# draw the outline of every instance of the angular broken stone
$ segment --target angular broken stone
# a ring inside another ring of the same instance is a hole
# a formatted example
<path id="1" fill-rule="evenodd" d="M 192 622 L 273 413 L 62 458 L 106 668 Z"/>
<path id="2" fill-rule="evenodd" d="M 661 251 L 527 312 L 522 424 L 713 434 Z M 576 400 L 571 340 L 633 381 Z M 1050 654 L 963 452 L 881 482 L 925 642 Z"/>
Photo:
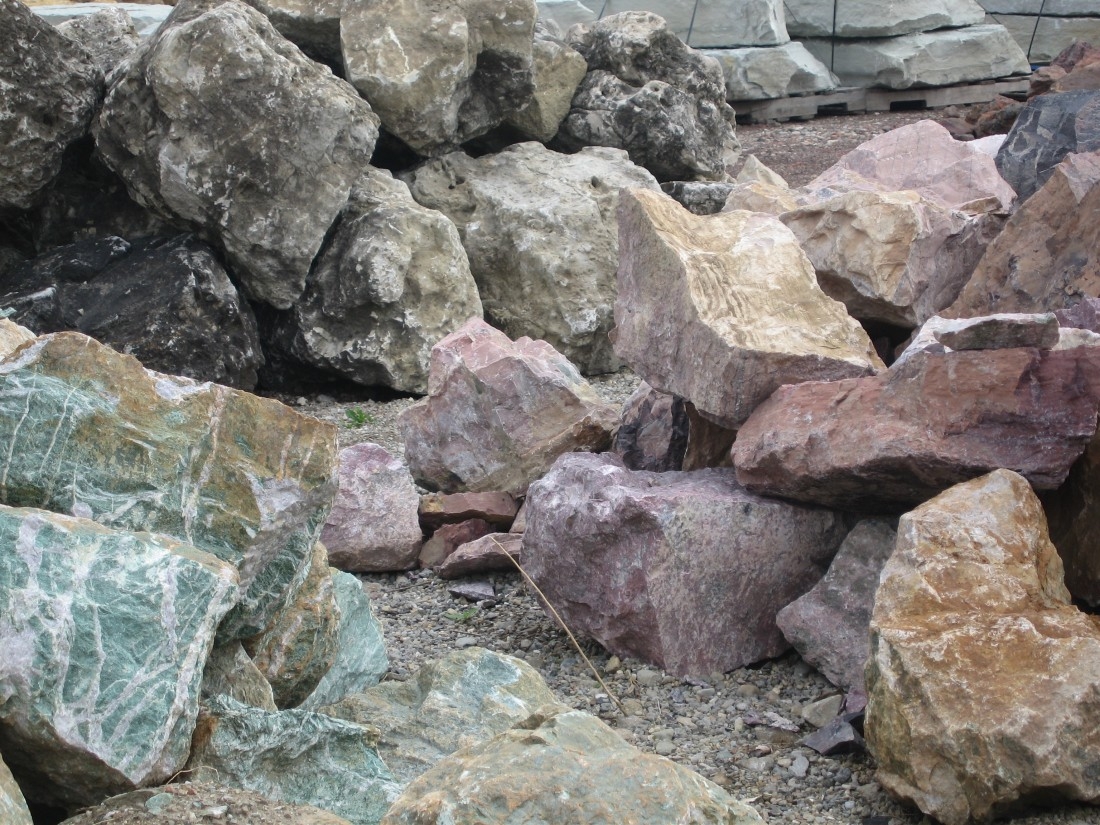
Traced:
<path id="1" fill-rule="evenodd" d="M 530 101 L 517 111 L 506 116 L 505 122 L 532 140 L 549 141 L 556 135 L 562 121 L 568 113 L 574 93 L 587 72 L 587 63 L 579 53 L 568 45 L 540 19 L 536 23 L 533 45 L 533 76 L 534 88 Z"/>
<path id="2" fill-rule="evenodd" d="M 90 14 L 80 16 L 56 25 L 57 31 L 82 45 L 91 55 L 96 66 L 105 76 L 134 51 L 139 43 L 139 36 L 132 18 L 125 9 L 105 6 Z"/>
<path id="3" fill-rule="evenodd" d="M 246 705 L 272 711 L 277 711 L 271 687 L 248 654 L 238 639 L 222 644 L 215 644 L 206 662 L 203 674 L 201 696 L 204 701 L 219 695 L 226 695 Z"/>
<path id="4" fill-rule="evenodd" d="M 0 358 L 5 358 L 24 344 L 35 340 L 36 336 L 31 330 L 5 318 L 0 318 Z"/>
<path id="5" fill-rule="evenodd" d="M 791 232 L 773 217 L 741 211 L 702 217 L 693 215 L 669 197 L 644 190 L 627 190 L 621 195 L 619 292 L 615 307 L 614 345 L 617 352 L 651 387 L 689 400 L 706 419 L 734 430 L 780 385 L 872 374 L 883 366 L 865 333 L 843 307 L 820 291 L 811 265 Z"/>
<path id="6" fill-rule="evenodd" d="M 421 525 L 428 530 L 434 530 L 447 523 L 454 523 L 476 518 L 505 529 L 513 523 L 519 508 L 517 500 L 508 493 L 497 491 L 493 492 L 444 494 L 438 493 L 429 493 L 419 498 L 418 517 Z"/>
<path id="7" fill-rule="evenodd" d="M 471 518 L 463 521 L 441 525 L 424 544 L 419 556 L 419 563 L 422 568 L 437 568 L 462 545 L 475 541 L 493 532 L 494 527 L 482 518 Z"/>
<path id="8" fill-rule="evenodd" d="M 515 565 L 510 559 L 519 559 L 521 553 L 522 535 L 510 533 L 491 533 L 460 545 L 438 565 L 437 574 L 443 579 L 451 579 L 468 575 L 500 570 L 515 570 Z"/>
<path id="9" fill-rule="evenodd" d="M 740 488 L 730 470 L 703 470 L 687 473 L 652 473 L 627 470 L 615 455 L 565 455 L 529 491 L 527 525 L 523 542 L 524 568 L 570 628 L 593 637 L 613 653 L 637 657 L 681 676 L 698 676 L 725 671 L 781 654 L 788 646 L 775 622 L 776 612 L 812 587 L 821 577 L 846 531 L 837 513 L 754 496 Z"/>
<path id="10" fill-rule="evenodd" d="M 810 748 L 823 755 L 829 755 L 858 752 L 865 750 L 865 741 L 863 737 L 853 726 L 850 722 L 841 717 L 836 717 L 823 727 L 800 740 L 800 744 Z"/>
<path id="11" fill-rule="evenodd" d="M 625 403 L 620 415 L 620 424 L 611 450 L 622 458 L 629 469 L 662 472 L 682 469 L 689 438 L 690 421 L 684 400 L 673 395 L 655 390 L 644 381 Z"/>
<path id="12" fill-rule="evenodd" d="M 792 35 L 800 37 L 879 38 L 947 28 L 957 28 L 981 23 L 985 18 L 985 9 L 975 0 L 849 0 L 835 3 L 831 0 L 784 0 L 788 29 Z"/>
<path id="13" fill-rule="evenodd" d="M 703 49 L 703 54 L 718 60 L 722 66 L 725 78 L 726 100 L 731 101 L 763 100 L 831 91 L 839 85 L 839 81 L 826 66 L 797 41 L 775 46 L 711 49 Z"/>
<path id="14" fill-rule="evenodd" d="M 687 0 L 604 0 L 595 4 L 602 18 L 628 11 L 642 10 L 653 12 L 663 17 L 672 31 L 687 44 L 695 48 L 746 46 L 774 46 L 788 42 L 789 38 L 784 23 L 784 8 L 782 0 L 741 0 L 735 11 L 722 2 Z"/>
<path id="15" fill-rule="evenodd" d="M 1049 539 L 1041 506 L 1025 478 L 1003 469 L 945 491 L 900 519 L 897 548 L 883 571 L 872 620 L 872 656 L 867 670 L 868 706 L 864 732 L 878 767 L 876 777 L 882 786 L 946 825 L 958 825 L 1061 799 L 1100 803 L 1100 780 L 1094 768 L 1100 761 L 1100 711 L 1095 688 L 1100 678 L 1100 622 L 1073 607 L 1062 580 L 1062 563 Z"/>

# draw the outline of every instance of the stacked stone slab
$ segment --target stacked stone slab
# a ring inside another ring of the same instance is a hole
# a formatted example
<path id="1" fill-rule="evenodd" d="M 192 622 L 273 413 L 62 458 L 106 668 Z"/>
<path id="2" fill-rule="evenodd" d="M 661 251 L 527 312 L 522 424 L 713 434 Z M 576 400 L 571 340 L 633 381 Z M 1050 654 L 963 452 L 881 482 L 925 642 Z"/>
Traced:
<path id="1" fill-rule="evenodd" d="M 1026 53 L 1031 63 L 1047 63 L 1077 39 L 1100 44 L 1100 6 L 1093 0 L 996 0 L 977 0 L 987 13 L 989 19 L 1003 25 Z"/>

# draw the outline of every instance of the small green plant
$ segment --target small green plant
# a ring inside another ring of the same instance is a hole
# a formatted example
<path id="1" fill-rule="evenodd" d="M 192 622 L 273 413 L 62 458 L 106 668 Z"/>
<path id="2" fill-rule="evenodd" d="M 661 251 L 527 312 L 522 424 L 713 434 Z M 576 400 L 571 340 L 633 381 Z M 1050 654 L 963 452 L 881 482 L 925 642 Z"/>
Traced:
<path id="1" fill-rule="evenodd" d="M 347 428 L 359 428 L 365 425 L 375 423 L 374 417 L 360 408 L 351 408 L 344 411 L 348 420 L 344 423 Z"/>
<path id="2" fill-rule="evenodd" d="M 479 612 L 477 606 L 471 606 L 461 610 L 448 610 L 442 614 L 444 617 L 458 624 L 462 624 L 466 623 Z"/>

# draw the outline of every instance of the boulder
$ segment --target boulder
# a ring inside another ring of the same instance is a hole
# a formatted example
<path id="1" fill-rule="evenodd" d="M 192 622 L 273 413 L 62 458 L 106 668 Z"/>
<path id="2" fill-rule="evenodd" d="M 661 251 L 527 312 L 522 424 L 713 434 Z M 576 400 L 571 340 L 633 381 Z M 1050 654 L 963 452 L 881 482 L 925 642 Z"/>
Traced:
<path id="1" fill-rule="evenodd" d="M 732 798 L 721 788 L 686 768 L 664 758 L 639 751 L 601 721 L 580 711 L 548 707 L 493 739 L 458 751 L 413 781 L 383 819 L 385 825 L 435 825 L 458 821 L 469 825 L 495 825 L 522 811 L 520 821 L 591 825 L 620 820 L 625 810 L 638 825 L 665 825 L 690 821 L 724 823 L 728 825 L 762 825 L 763 820 L 751 807 Z"/>
<path id="2" fill-rule="evenodd" d="M 831 67 L 843 85 L 872 86 L 900 89 L 968 83 L 1030 73 L 1030 65 L 1024 52 L 1003 27 L 997 24 L 985 24 L 866 40 L 843 40 L 809 39 L 802 41 L 809 51 Z M 876 19 L 874 13 L 866 19 Z"/>
<path id="3" fill-rule="evenodd" d="M 110 0 L 99 2 L 93 0 L 88 2 L 37 4 L 30 7 L 33 12 L 47 22 L 56 27 L 68 22 L 99 15 L 103 11 L 124 11 L 130 18 L 140 38 L 144 39 L 152 35 L 168 17 L 174 6 L 169 5 L 134 2 L 114 2 Z"/>
<path id="4" fill-rule="evenodd" d="M 446 492 L 503 490 L 517 496 L 525 492 L 530 482 L 541 476 L 561 453 L 583 450 L 600 451 L 609 446 L 616 415 L 611 405 L 603 401 L 568 361 L 545 342 L 522 338 L 514 342 L 482 322 L 473 320 L 434 347 L 428 397 L 403 412 L 397 421 L 404 435 L 406 456 L 415 479 L 424 487 Z"/>
<path id="5" fill-rule="evenodd" d="M 817 285 L 812 268 L 791 231 L 771 217 L 739 210 L 706 217 L 694 216 L 670 198 L 643 190 L 628 190 L 621 195 L 619 292 L 615 307 L 616 326 L 612 334 L 616 351 L 649 385 L 692 402 L 702 416 L 728 429 L 736 429 L 762 401 L 782 384 L 866 375 L 883 367 L 864 332 L 839 303 L 827 297 Z"/>
<path id="6" fill-rule="evenodd" d="M 414 567 L 424 539 L 417 516 L 420 499 L 407 466 L 377 444 L 366 443 L 347 447 L 339 452 L 338 484 L 339 488 L 334 505 L 319 537 L 328 550 L 329 563 L 338 569 L 353 572 L 384 572 L 404 570 Z"/>
<path id="7" fill-rule="evenodd" d="M 1088 16 L 1057 17 L 1047 9 L 1041 16 L 1002 14 L 996 15 L 996 22 L 1004 27 L 1020 46 L 1027 51 L 1029 60 L 1035 63 L 1044 63 L 1053 60 L 1058 54 L 1075 41 L 1100 42 L 1100 14 L 1094 5 L 1089 8 Z"/>
<path id="8" fill-rule="evenodd" d="M 191 225 L 200 236 L 220 249 L 251 298 L 285 310 L 302 294 L 309 269 L 361 171 L 370 161 L 377 136 L 378 119 L 353 88 L 283 39 L 262 14 L 236 0 L 182 0 L 166 22 L 113 77 L 95 128 L 98 155 L 122 178 L 133 195 L 156 212 Z"/>
<path id="9" fill-rule="evenodd" d="M 536 22 L 533 45 L 533 76 L 534 88 L 531 98 L 522 108 L 506 116 L 504 122 L 517 130 L 528 139 L 546 142 L 555 136 L 562 121 L 568 113 L 574 93 L 587 72 L 587 63 L 579 53 L 568 45 L 548 26 L 541 19 Z"/>
<path id="10" fill-rule="evenodd" d="M 302 709 L 314 710 L 377 685 L 389 668 L 389 660 L 380 623 L 373 613 L 371 602 L 358 577 L 332 569 L 331 574 L 339 619 L 336 640 L 336 655 L 331 667 L 325 674 L 316 688 L 302 703 Z"/>
<path id="11" fill-rule="evenodd" d="M 813 666 L 835 685 L 846 691 L 862 690 L 864 686 L 864 670 L 870 650 L 870 620 L 880 573 L 894 547 L 897 532 L 888 520 L 867 518 L 856 525 L 842 543 L 824 578 L 807 593 L 781 609 L 776 616 L 776 621 L 784 636 L 806 662 Z"/>
<path id="12" fill-rule="evenodd" d="M 409 173 L 407 179 L 417 202 L 448 215 L 458 227 L 485 310 L 486 318 L 514 339 L 524 336 L 546 340 L 588 375 L 614 371 L 621 366 L 606 337 L 612 323 L 618 246 L 615 224 L 615 212 L 621 187 L 658 187 L 651 174 L 631 163 L 623 152 L 609 149 L 586 149 L 574 155 L 562 155 L 535 143 L 524 143 L 476 160 L 458 152 L 425 164 Z"/>
<path id="13" fill-rule="evenodd" d="M 558 703 L 555 696 L 535 669 L 521 660 L 476 647 L 451 653 L 439 660 L 424 665 L 405 681 L 383 683 L 322 708 L 327 715 L 355 723 L 378 726 L 381 732 L 377 746 L 378 752 L 399 782 L 410 782 L 444 758 L 465 747 L 474 746 L 508 730 L 524 720 L 541 707 Z"/>
<path id="14" fill-rule="evenodd" d="M 146 367 L 162 372 L 249 390 L 256 387 L 258 370 L 264 362 L 256 321 L 250 306 L 240 297 L 213 249 L 190 234 L 146 239 L 131 244 L 113 235 L 61 247 L 12 269 L 0 291 L 0 304 L 16 309 L 13 319 L 41 333 L 75 330 L 139 359 Z"/>
<path id="15" fill-rule="evenodd" d="M 693 48 L 715 48 L 741 46 L 776 46 L 790 42 L 784 19 L 784 3 L 780 0 L 740 0 L 734 8 L 720 0 L 607 0 L 603 4 L 600 16 L 605 17 L 629 11 L 647 11 L 662 16 L 675 35 Z"/>
<path id="16" fill-rule="evenodd" d="M 789 42 L 782 45 L 728 49 L 705 49 L 702 54 L 718 60 L 722 67 L 725 79 L 726 99 L 730 101 L 773 99 L 830 91 L 837 88 L 839 81 L 825 65 L 797 42 Z"/>
<path id="17" fill-rule="evenodd" d="M 214 775 L 219 783 L 257 793 L 274 800 L 314 806 L 341 816 L 355 825 L 377 825 L 402 789 L 377 754 L 378 729 L 303 710 L 266 711 L 248 707 L 222 695 L 204 705 L 195 733 L 188 769 L 201 779 Z"/>
<path id="18" fill-rule="evenodd" d="M 310 371 L 322 371 L 367 386 L 385 386 L 403 392 L 426 393 L 430 347 L 472 317 L 481 317 L 483 309 L 465 251 L 454 224 L 437 211 L 423 207 L 411 198 L 407 185 L 382 170 L 368 169 L 359 179 L 307 281 L 305 292 L 289 311 L 280 315 L 265 336 L 270 346 Z"/>
<path id="19" fill-rule="evenodd" d="M 445 524 L 438 528 L 424 544 L 419 556 L 419 563 L 422 568 L 438 568 L 453 553 L 461 546 L 493 533 L 494 527 L 481 518 L 472 518 L 461 522 Z"/>
<path id="20" fill-rule="evenodd" d="M 341 23 L 342 3 L 337 0 L 245 0 L 248 4 L 265 15 L 282 36 L 293 43 L 312 59 L 328 65 L 342 75 L 343 61 L 341 46 Z"/>
<path id="21" fill-rule="evenodd" d="M 579 0 L 537 0 L 537 8 L 540 19 L 551 21 L 563 30 L 567 30 L 576 23 L 590 23 L 595 21 L 599 18 L 598 9 L 594 10 L 590 7 L 593 3 L 589 0 L 587 5 Z"/>
<path id="22" fill-rule="evenodd" d="M 673 181 L 661 183 L 661 190 L 694 214 L 701 215 L 709 215 L 720 212 L 731 192 L 737 184 L 732 183 L 691 181 Z"/>
<path id="23" fill-rule="evenodd" d="M 1094 217 L 1100 212 L 1100 155 L 1100 151 L 1084 154 L 1071 154 L 1059 162 L 1041 189 L 1021 204 L 998 237 L 991 242 L 956 300 L 940 314 L 949 317 L 965 317 L 1007 312 L 1042 312 L 1071 308 L 1087 298 L 1100 296 L 1100 226 Z"/>
<path id="24" fill-rule="evenodd" d="M 1031 99 L 1021 112 L 997 155 L 997 168 L 1023 201 L 1029 198 L 1051 177 L 1061 160 L 1069 153 L 1088 153 L 1100 150 L 1100 91 L 1080 91 L 1045 95 Z"/>
<path id="25" fill-rule="evenodd" d="M 656 472 L 676 471 L 682 468 L 689 437 L 690 425 L 685 402 L 677 396 L 655 390 L 647 383 L 643 381 L 624 405 L 620 415 L 620 423 L 614 438 L 612 449 L 629 469 Z"/>
<path id="26" fill-rule="evenodd" d="M 241 573 L 241 598 L 220 629 L 226 638 L 251 636 L 261 631 L 284 601 L 293 599 L 335 493 L 336 442 L 334 428 L 275 402 L 219 385 L 202 384 L 145 370 L 138 362 L 75 332 L 45 335 L 0 363 L 0 441 L 10 446 L 0 461 L 0 501 L 13 506 L 31 505 L 84 515 L 115 529 L 155 531 L 184 540 L 237 566 Z"/>
<path id="27" fill-rule="evenodd" d="M 206 662 L 201 689 L 201 699 L 205 701 L 220 695 L 225 695 L 246 705 L 270 711 L 277 711 L 271 686 L 248 654 L 238 639 L 222 644 L 215 644 Z"/>
<path id="28" fill-rule="evenodd" d="M 140 39 L 131 16 L 122 8 L 103 7 L 92 14 L 73 18 L 56 25 L 57 31 L 83 46 L 90 54 L 96 67 L 105 76 L 136 49 Z"/>
<path id="29" fill-rule="evenodd" d="M 0 82 L 4 90 L 4 105 L 0 111 L 0 209 L 28 209 L 33 207 L 40 192 L 60 170 L 63 152 L 86 132 L 103 92 L 103 76 L 89 53 L 81 46 L 58 32 L 16 0 L 0 0 L 0 22 L 6 34 L 0 47 Z"/>
<path id="30" fill-rule="evenodd" d="M 475 518 L 483 520 L 503 529 L 510 527 L 517 515 L 519 504 L 515 498 L 507 493 L 497 492 L 444 494 L 430 493 L 420 497 L 418 512 L 419 523 L 429 532 L 447 523 L 456 523 Z"/>
<path id="31" fill-rule="evenodd" d="M 128 825 L 191 825 L 197 816 L 236 822 L 277 822 L 281 825 L 352 825 L 348 820 L 313 806 L 295 805 L 270 799 L 260 794 L 211 783 L 186 782 L 131 792 L 114 797 L 65 820 L 65 825 L 99 825 L 110 822 L 124 822 Z"/>
<path id="32" fill-rule="evenodd" d="M 974 350 L 1031 347 L 1042 350 L 1057 349 L 1060 341 L 1059 318 L 1053 313 L 1026 314 L 1004 313 L 987 316 L 955 320 L 934 318 L 920 330 L 917 338 L 923 338 L 926 330 L 936 342 L 951 350 Z"/>
<path id="33" fill-rule="evenodd" d="M 504 118 L 528 105 L 533 91 L 533 38 L 537 12 L 534 0 L 380 0 L 370 3 L 344 4 L 340 19 L 340 34 L 346 76 L 378 114 L 385 129 L 423 156 L 441 155 L 497 126 Z"/>
<path id="34" fill-rule="evenodd" d="M 948 352 L 920 351 L 898 362 L 886 373 L 869 378 L 786 386 L 777 391 L 742 427 L 732 451 L 739 482 L 755 493 L 862 511 L 895 511 L 921 502 L 955 484 L 1003 467 L 1022 473 L 1038 489 L 1058 488 L 1096 431 L 1096 413 L 1100 395 L 1100 349 L 1081 347 L 1050 352 L 1029 348 Z"/>
<path id="35" fill-rule="evenodd" d="M 470 575 L 502 570 L 515 571 L 513 560 L 519 560 L 521 553 L 522 535 L 511 533 L 490 533 L 478 538 L 461 544 L 438 565 L 437 572 L 440 578 L 448 580 Z"/>
<path id="36" fill-rule="evenodd" d="M 602 19 L 596 23 L 571 29 L 566 41 L 587 60 L 589 72 L 579 87 L 556 140 L 568 152 L 587 146 L 607 146 L 625 149 L 634 162 L 648 169 L 659 180 L 724 180 L 739 157 L 740 147 L 735 135 L 735 111 L 726 103 L 724 79 L 719 63 L 689 48 L 669 30 L 662 18 L 649 12 L 626 12 Z"/>
<path id="37" fill-rule="evenodd" d="M 260 633 L 245 640 L 244 647 L 263 677 L 271 686 L 276 707 L 283 709 L 297 707 L 313 691 L 332 665 L 337 655 L 337 630 L 341 619 L 334 597 L 333 586 L 324 545 L 319 542 L 314 546 L 306 576 L 293 601 L 286 602 Z"/>
<path id="38" fill-rule="evenodd" d="M 33 825 L 31 815 L 21 790 L 12 775 L 6 764 L 0 758 L 0 818 L 9 825 Z"/>
<path id="39" fill-rule="evenodd" d="M 1100 622 L 1073 607 L 1062 580 L 1062 564 L 1048 536 L 1041 506 L 1024 478 L 1005 469 L 950 489 L 900 519 L 897 547 L 883 571 L 871 622 L 872 656 L 867 668 L 868 705 L 864 731 L 877 764 L 877 781 L 888 791 L 916 804 L 924 813 L 947 825 L 958 825 L 1061 799 L 1100 803 L 1100 707 L 1095 686 L 1100 679 Z"/>
<path id="40" fill-rule="evenodd" d="M 0 506 L 0 647 L 7 652 L 0 674 L 0 749 L 30 802 L 65 808 L 80 807 L 140 786 L 164 783 L 184 765 L 197 715 L 203 667 L 220 621 L 236 601 L 238 576 L 234 567 L 195 547 L 160 535 L 109 529 L 91 521 L 41 510 Z"/>
<path id="41" fill-rule="evenodd" d="M 1081 603 L 1093 608 L 1100 607 L 1100 530 L 1096 516 L 1098 506 L 1097 497 L 1100 492 L 1100 438 L 1094 437 L 1081 457 L 1073 466 L 1065 483 L 1059 489 L 1044 496 L 1043 504 L 1049 524 L 1050 535 L 1064 564 L 1066 586 L 1073 597 Z"/>
<path id="42" fill-rule="evenodd" d="M 943 29 L 955 29 L 982 23 L 985 18 L 985 9 L 975 0 L 886 0 L 850 0 L 833 4 L 833 0 L 785 0 L 787 27 L 792 35 L 798 37 L 882 38 Z"/>
<path id="43" fill-rule="evenodd" d="M 616 655 L 637 657 L 678 676 L 699 676 L 726 671 L 781 654 L 788 646 L 774 620 L 778 610 L 809 590 L 821 577 L 846 532 L 838 513 L 753 496 L 738 485 L 731 469 L 654 473 L 627 470 L 615 455 L 563 455 L 546 476 L 531 486 L 523 545 L 524 568 L 572 630 L 592 637 Z"/>

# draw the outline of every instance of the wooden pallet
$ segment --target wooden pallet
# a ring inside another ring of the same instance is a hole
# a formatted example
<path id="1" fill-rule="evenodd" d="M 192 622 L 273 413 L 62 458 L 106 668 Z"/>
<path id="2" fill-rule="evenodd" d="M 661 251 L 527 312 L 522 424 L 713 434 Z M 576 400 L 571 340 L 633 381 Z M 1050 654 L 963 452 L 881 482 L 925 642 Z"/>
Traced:
<path id="1" fill-rule="evenodd" d="M 877 88 L 844 88 L 819 94 L 758 101 L 732 101 L 731 106 L 736 110 L 738 123 L 753 124 L 767 121 L 806 120 L 822 115 L 887 111 L 902 109 L 940 108 L 952 105 L 966 105 L 990 101 L 998 95 L 1022 98 L 1028 92 L 1030 80 L 1026 77 L 969 84 L 896 90 Z"/>

